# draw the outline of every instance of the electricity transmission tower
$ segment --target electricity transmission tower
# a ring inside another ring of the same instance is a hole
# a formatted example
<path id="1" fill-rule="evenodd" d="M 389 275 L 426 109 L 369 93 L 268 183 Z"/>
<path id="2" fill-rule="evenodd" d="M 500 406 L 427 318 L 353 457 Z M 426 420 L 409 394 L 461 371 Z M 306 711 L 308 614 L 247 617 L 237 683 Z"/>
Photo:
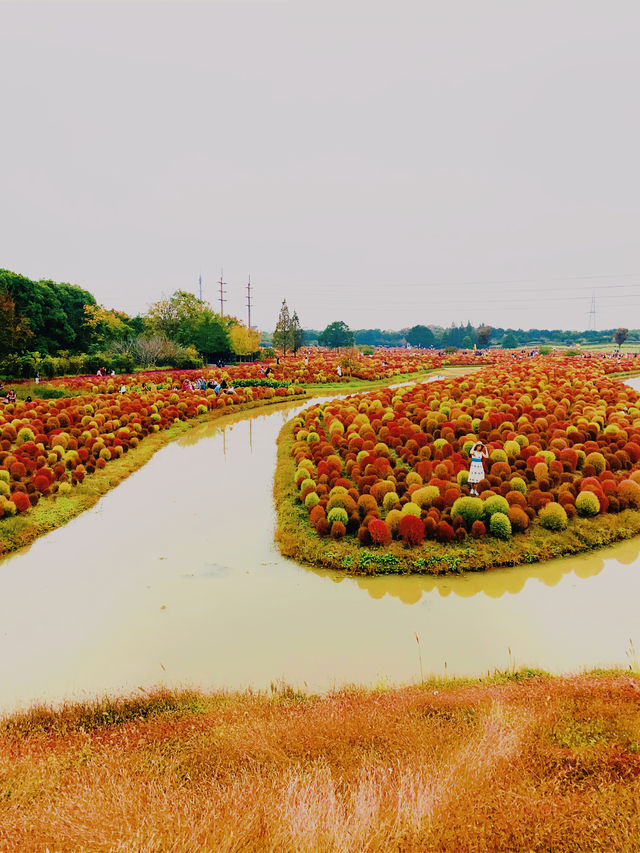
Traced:
<path id="1" fill-rule="evenodd" d="M 588 331 L 596 331 L 596 301 L 595 292 L 593 292 L 591 300 L 591 304 L 589 312 L 589 320 Z"/>
<path id="2" fill-rule="evenodd" d="M 248 279 L 247 290 L 247 297 L 248 319 L 248 329 L 251 330 L 251 281 L 249 275 Z"/>
<path id="3" fill-rule="evenodd" d="M 219 282 L 219 290 L 220 312 L 221 316 L 224 316 L 224 302 L 227 301 L 224 294 L 228 292 L 224 289 L 225 283 L 223 280 L 223 270 L 221 270 L 221 274 Z"/>

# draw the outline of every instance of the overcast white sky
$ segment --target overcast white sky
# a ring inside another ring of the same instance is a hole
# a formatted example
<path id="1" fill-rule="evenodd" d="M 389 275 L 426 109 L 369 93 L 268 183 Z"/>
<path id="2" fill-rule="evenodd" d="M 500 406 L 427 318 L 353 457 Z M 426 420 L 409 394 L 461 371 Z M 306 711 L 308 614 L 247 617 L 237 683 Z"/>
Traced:
<path id="1" fill-rule="evenodd" d="M 494 326 L 587 328 L 592 294 L 596 295 L 597 327 L 640 326 L 639 159 L 640 4 L 635 0 L 552 0 L 365 2 L 213 0 L 209 2 L 0 2 L 0 266 L 34 277 L 81 284 L 103 304 L 135 313 L 178 288 L 196 290 L 202 271 L 205 297 L 214 300 L 221 266 L 228 285 L 226 310 L 246 320 L 246 276 L 255 284 L 252 322 L 272 330 L 283 297 L 305 326 L 319 328 L 339 318 L 353 327 L 401 328 L 419 323 L 486 322 Z"/>

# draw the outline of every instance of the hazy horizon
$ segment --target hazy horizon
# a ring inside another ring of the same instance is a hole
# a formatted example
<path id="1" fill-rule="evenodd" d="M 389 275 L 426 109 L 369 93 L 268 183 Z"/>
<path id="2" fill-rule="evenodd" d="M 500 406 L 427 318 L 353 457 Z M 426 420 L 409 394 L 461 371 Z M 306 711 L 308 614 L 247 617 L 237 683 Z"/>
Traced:
<path id="1" fill-rule="evenodd" d="M 3 200 L 0 210 L 0 266 L 31 277 L 76 283 L 92 292 L 100 303 L 135 314 L 179 288 L 198 293 L 198 275 L 203 274 L 203 296 L 216 307 L 216 282 L 223 266 L 227 289 L 225 311 L 246 320 L 247 275 L 254 286 L 252 322 L 265 331 L 273 330 L 283 297 L 306 328 L 322 328 L 338 318 L 353 328 L 402 329 L 418 324 L 487 323 L 497 327 L 587 329 L 592 295 L 596 295 L 596 328 L 640 327 L 639 171 L 640 123 L 634 107 L 639 69 L 640 8 L 630 1 L 607 5 L 591 2 L 380 3 L 247 0 L 204 2 L 0 2 L 3 132 L 0 142 Z"/>

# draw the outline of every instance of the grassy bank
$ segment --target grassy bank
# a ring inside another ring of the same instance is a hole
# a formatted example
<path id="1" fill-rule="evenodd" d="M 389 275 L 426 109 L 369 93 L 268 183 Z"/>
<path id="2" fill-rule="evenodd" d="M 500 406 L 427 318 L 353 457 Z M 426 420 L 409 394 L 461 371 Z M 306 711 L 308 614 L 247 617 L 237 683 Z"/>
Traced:
<path id="1" fill-rule="evenodd" d="M 331 396 L 341 394 L 352 394 L 375 390 L 407 382 L 421 382 L 439 375 L 449 377 L 460 376 L 479 369 L 479 366 L 473 365 L 469 366 L 447 366 L 413 374 L 403 374 L 371 381 L 355 378 L 340 382 L 317 384 L 304 384 L 305 389 L 313 396 Z"/>
<path id="2" fill-rule="evenodd" d="M 415 687 L 380 691 L 351 689 L 324 696 L 305 696 L 286 688 L 263 694 L 154 693 L 141 698 L 72 706 L 56 711 L 40 709 L 0 720 L 0 848 L 6 853 L 33 851 L 136 851 L 140 853 L 211 851 L 396 851 L 633 851 L 640 836 L 640 679 L 617 672 L 555 678 L 529 671 L 503 674 L 481 681 L 431 681 Z"/>
<path id="3" fill-rule="evenodd" d="M 293 424 L 285 424 L 279 436 L 274 491 L 278 520 L 276 538 L 282 554 L 306 565 L 343 570 L 357 574 L 419 573 L 434 574 L 476 571 L 541 562 L 598 548 L 640 535 L 640 511 L 629 509 L 619 513 L 600 515 L 593 519 L 579 518 L 571 519 L 566 531 L 548 531 L 535 520 L 525 533 L 516 534 L 506 542 L 489 536 L 479 539 L 467 538 L 463 543 L 453 542 L 443 544 L 430 540 L 409 548 L 399 541 L 392 541 L 389 545 L 362 547 L 355 537 L 349 536 L 339 540 L 319 537 L 309 522 L 307 510 L 297 499 L 298 491 L 295 485 L 295 463 L 291 454 L 293 439 Z"/>
<path id="4" fill-rule="evenodd" d="M 67 496 L 41 498 L 37 505 L 24 514 L 0 519 L 0 557 L 31 543 L 38 537 L 59 527 L 92 506 L 105 494 L 146 463 L 155 452 L 200 424 L 235 415 L 240 412 L 256 411 L 267 406 L 304 401 L 304 396 L 289 399 L 277 398 L 249 402 L 239 405 L 210 412 L 196 419 L 178 422 L 168 429 L 146 436 L 135 449 L 130 449 L 121 458 L 111 460 L 103 469 L 86 476 L 82 484 L 75 486 Z"/>

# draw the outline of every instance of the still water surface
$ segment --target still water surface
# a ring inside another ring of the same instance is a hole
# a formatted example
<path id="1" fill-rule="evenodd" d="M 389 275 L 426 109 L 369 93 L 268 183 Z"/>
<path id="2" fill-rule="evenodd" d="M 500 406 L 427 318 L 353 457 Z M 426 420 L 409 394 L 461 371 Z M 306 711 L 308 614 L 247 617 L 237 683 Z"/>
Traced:
<path id="1" fill-rule="evenodd" d="M 258 415 L 237 414 L 197 428 L 162 450 L 88 512 L 0 563 L 0 709 L 7 710 L 33 703 L 131 691 L 156 685 L 242 688 L 251 685 L 261 689 L 280 679 L 310 689 L 325 689 L 351 682 L 370 684 L 411 681 L 419 677 L 417 634 L 425 673 L 480 674 L 516 663 L 562 672 L 600 665 L 627 665 L 640 645 L 640 538 L 594 553 L 531 566 L 458 577 L 402 577 L 358 578 L 301 567 L 279 555 L 273 542 L 274 516 L 272 492 L 276 439 L 281 426 L 304 406 L 287 404 Z"/>

